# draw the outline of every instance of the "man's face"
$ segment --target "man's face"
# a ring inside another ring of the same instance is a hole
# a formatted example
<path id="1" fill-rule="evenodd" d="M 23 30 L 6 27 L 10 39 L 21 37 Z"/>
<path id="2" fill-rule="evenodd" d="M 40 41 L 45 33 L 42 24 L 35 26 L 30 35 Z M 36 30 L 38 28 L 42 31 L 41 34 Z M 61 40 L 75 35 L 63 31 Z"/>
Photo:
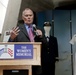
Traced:
<path id="1" fill-rule="evenodd" d="M 33 23 L 34 15 L 32 11 L 33 10 L 28 9 L 30 10 L 25 10 L 23 13 L 22 17 L 24 21 L 27 25 L 29 25 Z"/>

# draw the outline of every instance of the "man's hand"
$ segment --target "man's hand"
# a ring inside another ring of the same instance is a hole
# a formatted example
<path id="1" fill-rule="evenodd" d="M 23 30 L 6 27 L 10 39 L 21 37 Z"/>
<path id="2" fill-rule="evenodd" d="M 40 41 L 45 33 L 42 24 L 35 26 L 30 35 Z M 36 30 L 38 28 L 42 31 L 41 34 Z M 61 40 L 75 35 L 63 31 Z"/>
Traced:
<path id="1" fill-rule="evenodd" d="M 14 40 L 19 33 L 20 30 L 19 27 L 13 27 L 11 31 L 10 32 L 10 36 L 11 40 Z"/>
<path id="2" fill-rule="evenodd" d="M 38 35 L 38 36 L 42 37 L 42 31 L 38 29 L 36 31 Z"/>

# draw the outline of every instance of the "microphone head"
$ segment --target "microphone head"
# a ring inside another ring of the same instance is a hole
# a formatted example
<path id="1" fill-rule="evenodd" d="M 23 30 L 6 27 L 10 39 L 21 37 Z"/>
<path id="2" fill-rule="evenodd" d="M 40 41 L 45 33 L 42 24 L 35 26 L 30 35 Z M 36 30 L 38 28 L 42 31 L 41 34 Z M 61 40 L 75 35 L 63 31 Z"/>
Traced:
<path id="1" fill-rule="evenodd" d="M 34 23 L 33 26 L 34 30 L 36 30 L 36 25 Z"/>
<path id="2" fill-rule="evenodd" d="M 33 23 L 33 27 L 36 27 L 35 23 L 34 25 Z"/>
<path id="3" fill-rule="evenodd" d="M 37 29 L 35 24 L 33 24 L 33 28 L 36 36 L 38 36 L 38 33 L 36 31 Z"/>

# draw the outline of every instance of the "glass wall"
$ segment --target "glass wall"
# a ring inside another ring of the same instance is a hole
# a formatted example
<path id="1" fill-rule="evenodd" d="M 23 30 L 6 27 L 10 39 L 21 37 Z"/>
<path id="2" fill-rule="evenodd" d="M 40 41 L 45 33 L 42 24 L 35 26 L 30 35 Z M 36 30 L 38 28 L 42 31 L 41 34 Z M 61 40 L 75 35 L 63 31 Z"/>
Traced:
<path id="1" fill-rule="evenodd" d="M 7 8 L 8 2 L 10 0 L 0 0 L 0 34 L 1 34 L 3 26 L 4 21 Z"/>

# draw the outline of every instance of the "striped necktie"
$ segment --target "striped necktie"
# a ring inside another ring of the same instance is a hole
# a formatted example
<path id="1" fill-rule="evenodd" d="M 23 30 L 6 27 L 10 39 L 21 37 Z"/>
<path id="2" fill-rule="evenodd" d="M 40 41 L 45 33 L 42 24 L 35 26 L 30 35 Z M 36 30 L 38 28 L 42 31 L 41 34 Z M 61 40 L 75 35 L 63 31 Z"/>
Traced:
<path id="1" fill-rule="evenodd" d="M 31 43 L 32 42 L 34 42 L 34 36 L 32 30 L 31 26 L 30 28 L 29 26 L 29 34 L 28 32 Z"/>

